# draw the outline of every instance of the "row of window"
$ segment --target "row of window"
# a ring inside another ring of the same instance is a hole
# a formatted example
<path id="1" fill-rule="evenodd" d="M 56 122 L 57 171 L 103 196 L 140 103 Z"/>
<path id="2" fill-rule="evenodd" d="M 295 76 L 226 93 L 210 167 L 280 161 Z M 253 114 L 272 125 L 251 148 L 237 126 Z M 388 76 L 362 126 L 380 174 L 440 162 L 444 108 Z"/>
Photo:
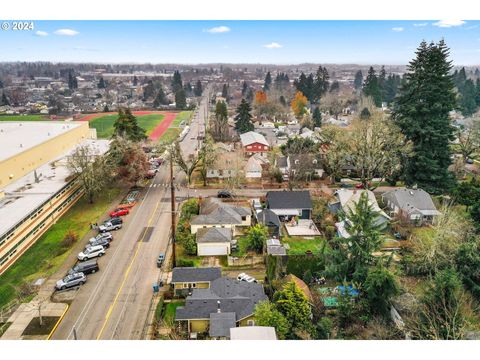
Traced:
<path id="1" fill-rule="evenodd" d="M 27 215 L 14 226 L 6 233 L 0 237 L 0 246 L 1 246 L 16 233 L 14 232 L 27 221 L 33 220 L 37 216 L 43 211 L 43 207 L 49 202 L 50 202 L 53 197 L 44 202 L 36 209 L 31 212 Z M 55 199 L 59 197 L 75 185 L 77 183 L 74 181 L 72 181 L 56 193 L 54 195 Z"/>
<path id="2" fill-rule="evenodd" d="M 79 188 L 73 193 L 64 201 L 60 205 L 60 206 L 38 224 L 28 233 L 9 250 L 5 255 L 0 258 L 0 266 L 6 263 L 17 251 L 19 246 L 29 238 L 34 235 L 38 233 L 46 224 L 47 220 L 53 216 L 54 216 L 54 213 L 58 213 L 60 212 L 73 201 L 75 200 L 82 191 L 82 188 Z"/>

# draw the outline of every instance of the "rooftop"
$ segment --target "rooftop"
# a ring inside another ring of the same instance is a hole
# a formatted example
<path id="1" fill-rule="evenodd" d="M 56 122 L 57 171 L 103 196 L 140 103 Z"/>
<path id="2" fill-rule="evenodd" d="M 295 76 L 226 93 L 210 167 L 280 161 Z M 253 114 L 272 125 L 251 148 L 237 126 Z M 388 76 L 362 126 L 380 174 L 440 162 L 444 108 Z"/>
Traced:
<path id="1" fill-rule="evenodd" d="M 175 267 L 172 272 L 172 283 L 183 282 L 189 282 L 212 281 L 221 277 L 221 268 L 219 267 L 200 268 L 190 267 Z"/>
<path id="2" fill-rule="evenodd" d="M 270 191 L 266 193 L 266 198 L 268 205 L 268 209 L 312 209 L 312 204 L 311 199 L 309 191 Z"/>
<path id="3" fill-rule="evenodd" d="M 440 213 L 436 208 L 431 197 L 427 192 L 422 189 L 415 189 L 399 188 L 387 192 L 383 194 L 383 197 L 387 199 L 396 203 L 401 209 L 405 211 L 410 212 L 417 210 L 426 215 L 439 215 Z"/>
<path id="4" fill-rule="evenodd" d="M 212 337 L 230 337 L 230 328 L 236 327 L 236 320 L 235 313 L 230 312 L 228 313 L 216 312 L 218 313 L 210 313 L 210 322 L 209 335 Z"/>
<path id="5" fill-rule="evenodd" d="M 82 125 L 81 123 L 69 122 L 28 122 L 28 124 L 24 122 L 18 122 L 2 121 L 0 124 L 0 144 L 3 144 L 0 148 L 0 161 L 3 161 L 18 154 L 34 147 Z"/>
<path id="6" fill-rule="evenodd" d="M 53 196 L 57 192 L 67 185 L 66 178 L 71 174 L 67 168 L 64 160 L 68 155 L 74 151 L 76 147 L 75 147 L 55 160 L 36 169 L 37 179 L 38 182 L 35 181 L 35 173 L 31 172 L 3 189 L 5 196 L 0 201 L 0 236 L 6 233 L 14 226 L 34 211 L 43 203 Z M 110 140 L 86 140 L 81 144 L 89 144 L 97 148 L 97 152 L 104 153 L 108 151 Z M 56 166 L 51 166 L 53 162 Z"/>
<path id="7" fill-rule="evenodd" d="M 259 143 L 264 145 L 269 146 L 269 144 L 263 135 L 260 134 L 253 131 L 252 131 L 241 134 L 240 137 L 242 145 L 243 146 L 249 145 L 255 143 Z"/>
<path id="8" fill-rule="evenodd" d="M 214 227 L 210 228 L 204 228 L 198 229 L 197 234 L 197 240 L 196 238 L 197 243 L 215 243 L 224 242 L 229 243 L 232 238 L 232 230 L 228 228 L 217 228 Z"/>

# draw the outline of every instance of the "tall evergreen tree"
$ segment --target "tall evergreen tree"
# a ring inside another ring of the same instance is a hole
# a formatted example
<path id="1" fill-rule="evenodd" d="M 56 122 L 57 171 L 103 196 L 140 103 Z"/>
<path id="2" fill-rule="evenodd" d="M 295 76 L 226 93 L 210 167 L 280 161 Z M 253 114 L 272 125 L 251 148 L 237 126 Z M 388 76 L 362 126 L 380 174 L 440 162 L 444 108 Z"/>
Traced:
<path id="1" fill-rule="evenodd" d="M 242 97 L 245 97 L 247 93 L 248 89 L 248 85 L 247 85 L 246 81 L 243 81 L 242 88 Z"/>
<path id="2" fill-rule="evenodd" d="M 138 80 L 137 76 L 134 76 L 133 81 L 133 86 L 137 86 L 138 84 Z"/>
<path id="3" fill-rule="evenodd" d="M 192 94 L 193 90 L 193 88 L 190 82 L 188 82 L 184 85 L 184 89 L 185 91 L 187 96 L 190 96 Z"/>
<path id="4" fill-rule="evenodd" d="M 322 125 L 322 118 L 321 113 L 319 107 L 315 107 L 312 117 L 313 121 L 315 127 L 321 127 Z"/>
<path id="5" fill-rule="evenodd" d="M 243 99 L 240 104 L 236 110 L 236 114 L 234 118 L 235 122 L 235 128 L 240 134 L 254 130 L 254 126 L 251 120 L 252 119 L 251 110 L 250 104 Z"/>
<path id="6" fill-rule="evenodd" d="M 138 126 L 137 120 L 135 116 L 131 113 L 130 109 L 123 110 L 119 108 L 118 117 L 114 124 L 114 132 L 112 136 L 114 138 L 118 136 L 136 142 L 144 140 L 146 137 L 146 130 Z"/>
<path id="7" fill-rule="evenodd" d="M 480 108 L 480 78 L 478 78 L 476 79 L 475 92 L 475 98 L 477 106 L 479 106 Z"/>
<path id="8" fill-rule="evenodd" d="M 228 102 L 228 85 L 226 84 L 224 84 L 222 88 L 222 97 L 226 99 Z"/>
<path id="9" fill-rule="evenodd" d="M 367 76 L 363 85 L 363 92 L 365 96 L 370 96 L 373 100 L 376 106 L 380 107 L 382 103 L 381 92 L 377 75 L 373 67 L 370 67 Z"/>
<path id="10" fill-rule="evenodd" d="M 360 90 L 362 88 L 363 82 L 363 75 L 361 70 L 358 70 L 355 74 L 354 83 L 354 87 L 356 90 Z"/>
<path id="11" fill-rule="evenodd" d="M 318 103 L 322 96 L 328 92 L 330 84 L 329 81 L 329 74 L 326 67 L 319 66 L 319 67 L 316 73 L 313 88 L 313 92 L 309 101 L 312 103 Z"/>
<path id="12" fill-rule="evenodd" d="M 386 85 L 387 77 L 385 69 L 385 68 L 382 64 L 381 70 L 378 77 L 378 85 L 380 90 L 381 96 L 382 101 L 384 101 L 386 93 Z"/>
<path id="13" fill-rule="evenodd" d="M 10 103 L 4 91 L 2 94 L 1 102 L 0 105 L 5 106 L 9 106 L 10 104 Z"/>
<path id="14" fill-rule="evenodd" d="M 167 105 L 169 102 L 167 98 L 161 85 L 154 100 L 153 106 L 157 108 L 158 107 L 161 105 Z"/>
<path id="15" fill-rule="evenodd" d="M 461 111 L 464 116 L 469 116 L 473 114 L 477 109 L 476 96 L 476 88 L 473 80 L 469 79 L 464 82 L 461 91 L 459 103 Z"/>
<path id="16" fill-rule="evenodd" d="M 98 88 L 101 89 L 105 89 L 106 87 L 105 81 L 103 77 L 100 77 L 100 79 L 97 85 Z"/>
<path id="17" fill-rule="evenodd" d="M 182 88 L 181 88 L 175 93 L 175 97 L 176 109 L 184 109 L 187 107 L 186 96 L 185 90 Z"/>
<path id="18" fill-rule="evenodd" d="M 271 74 L 270 72 L 267 72 L 264 82 L 264 91 L 269 91 L 272 83 L 272 79 Z"/>
<path id="19" fill-rule="evenodd" d="M 330 91 L 331 93 L 338 92 L 339 92 L 340 88 L 340 85 L 338 81 L 334 81 L 331 85 L 330 87 Z"/>
<path id="20" fill-rule="evenodd" d="M 183 89 L 183 85 L 181 75 L 179 71 L 177 70 L 176 70 L 173 75 L 173 76 L 171 84 L 172 92 L 177 93 L 177 92 L 179 89 Z"/>
<path id="21" fill-rule="evenodd" d="M 445 193 L 453 184 L 453 178 L 447 169 L 451 163 L 451 152 L 449 144 L 454 138 L 454 129 L 450 122 L 449 113 L 456 105 L 454 86 L 450 72 L 452 65 L 448 59 L 449 49 L 442 39 L 438 44 L 422 42 L 416 52 L 416 58 L 409 63 L 405 83 L 400 90 L 400 95 L 396 98 L 394 107 L 393 118 L 404 134 L 413 144 L 414 155 L 406 160 L 404 175 L 407 186 L 416 185 L 430 193 Z"/>
<path id="22" fill-rule="evenodd" d="M 195 86 L 195 90 L 194 92 L 195 96 L 199 97 L 202 96 L 203 90 L 202 84 L 200 80 L 197 80 L 197 82 Z"/>

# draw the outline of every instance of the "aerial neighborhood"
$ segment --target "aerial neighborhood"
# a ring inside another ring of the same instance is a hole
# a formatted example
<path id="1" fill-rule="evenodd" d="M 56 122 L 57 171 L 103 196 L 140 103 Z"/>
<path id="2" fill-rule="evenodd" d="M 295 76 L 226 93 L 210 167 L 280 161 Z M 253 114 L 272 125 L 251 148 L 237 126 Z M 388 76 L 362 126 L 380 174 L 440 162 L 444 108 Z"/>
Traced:
<path id="1" fill-rule="evenodd" d="M 0 67 L 0 333 L 1 339 L 138 339 L 167 340 L 480 339 L 480 183 L 479 179 L 480 129 L 480 69 L 452 65 L 448 45 L 443 41 L 420 43 L 408 66 L 302 64 L 298 65 L 222 64 L 194 65 L 3 62 Z"/>

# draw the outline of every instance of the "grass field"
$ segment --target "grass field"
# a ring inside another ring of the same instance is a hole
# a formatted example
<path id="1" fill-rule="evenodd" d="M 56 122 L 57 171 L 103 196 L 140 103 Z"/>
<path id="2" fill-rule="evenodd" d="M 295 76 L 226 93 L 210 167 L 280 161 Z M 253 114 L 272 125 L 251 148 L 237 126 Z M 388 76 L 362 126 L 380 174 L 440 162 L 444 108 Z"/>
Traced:
<path id="1" fill-rule="evenodd" d="M 314 254 L 319 252 L 325 240 L 320 237 L 316 237 L 313 239 L 307 239 L 299 237 L 291 237 L 283 236 L 281 242 L 284 244 L 288 244 L 290 248 L 287 250 L 287 254 L 292 255 L 305 255 L 305 252 L 308 250 L 312 251 Z"/>
<path id="2" fill-rule="evenodd" d="M 165 309 L 163 313 L 163 319 L 166 324 L 173 324 L 174 322 L 176 312 L 176 308 L 180 306 L 184 306 L 185 305 L 185 301 L 173 301 L 169 303 L 165 303 Z"/>
<path id="3" fill-rule="evenodd" d="M 0 115 L 0 121 L 35 121 L 48 120 L 48 117 L 44 115 Z"/>
<path id="4" fill-rule="evenodd" d="M 191 119 L 192 113 L 192 111 L 183 111 L 179 113 L 178 114 L 172 123 L 173 128 L 174 127 L 178 127 L 184 120 L 185 124 L 189 124 Z"/>
<path id="5" fill-rule="evenodd" d="M 115 121 L 118 117 L 118 114 L 111 114 L 94 118 L 90 122 L 90 127 L 97 129 L 97 138 L 110 138 L 112 135 L 114 130 L 113 125 Z M 136 116 L 139 126 L 146 130 L 148 136 L 163 119 L 164 115 L 162 114 L 149 114 L 147 115 L 140 115 Z"/>
<path id="6" fill-rule="evenodd" d="M 81 199 L 29 249 L 4 273 L 0 277 L 0 308 L 10 302 L 20 293 L 21 287 L 25 284 L 29 284 L 33 281 L 39 278 L 44 278 L 54 273 L 70 254 L 72 248 L 65 248 L 62 244 L 65 233 L 70 230 L 76 233 L 79 239 L 83 238 L 90 229 L 90 224 L 98 221 L 98 218 L 107 210 L 112 200 L 120 193 L 120 189 L 112 189 L 102 193 L 96 200 L 94 204 L 89 204 L 85 198 Z"/>
<path id="7" fill-rule="evenodd" d="M 169 144 L 171 143 L 178 137 L 182 130 L 181 128 L 173 128 L 171 127 L 166 130 L 159 139 L 158 141 L 165 144 Z"/>

